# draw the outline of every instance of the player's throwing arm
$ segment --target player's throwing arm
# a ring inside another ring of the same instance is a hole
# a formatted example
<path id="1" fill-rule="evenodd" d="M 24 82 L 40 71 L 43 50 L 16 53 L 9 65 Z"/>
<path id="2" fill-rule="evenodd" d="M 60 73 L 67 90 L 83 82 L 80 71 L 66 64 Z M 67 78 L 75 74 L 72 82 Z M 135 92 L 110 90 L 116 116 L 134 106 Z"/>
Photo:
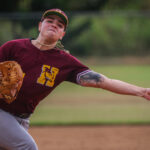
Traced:
<path id="1" fill-rule="evenodd" d="M 101 74 L 97 73 L 93 71 L 91 71 L 81 75 L 79 78 L 79 84 L 83 86 L 86 86 L 100 88 L 110 91 L 114 92 L 115 93 L 127 95 L 131 95 L 143 97 L 147 99 L 148 100 L 150 100 L 150 88 L 144 88 L 127 83 L 119 80 L 111 79 Z"/>

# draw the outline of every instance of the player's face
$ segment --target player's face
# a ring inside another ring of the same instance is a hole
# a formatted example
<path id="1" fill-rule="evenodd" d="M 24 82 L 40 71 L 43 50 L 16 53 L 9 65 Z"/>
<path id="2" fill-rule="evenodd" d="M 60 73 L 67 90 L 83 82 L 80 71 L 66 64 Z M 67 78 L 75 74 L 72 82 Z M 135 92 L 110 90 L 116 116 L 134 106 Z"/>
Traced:
<path id="1" fill-rule="evenodd" d="M 65 34 L 65 30 L 64 32 L 65 26 L 63 20 L 59 17 L 55 15 L 52 15 L 48 16 L 48 18 L 45 18 L 41 23 L 40 21 L 39 27 L 40 35 L 41 33 L 42 37 L 48 39 L 52 39 L 56 41 L 60 39 L 62 39 Z"/>

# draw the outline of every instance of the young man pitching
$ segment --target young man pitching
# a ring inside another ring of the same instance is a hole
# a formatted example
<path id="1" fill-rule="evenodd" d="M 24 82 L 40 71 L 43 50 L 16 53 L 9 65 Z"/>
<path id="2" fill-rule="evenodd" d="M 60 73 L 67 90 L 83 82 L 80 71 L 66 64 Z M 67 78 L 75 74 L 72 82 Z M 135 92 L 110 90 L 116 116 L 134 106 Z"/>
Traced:
<path id="1" fill-rule="evenodd" d="M 10 61 L 12 60 L 17 62 L 21 67 L 23 71 L 24 75 L 22 86 L 17 96 L 18 97 L 9 104 L 1 94 L 0 107 L 0 150 L 38 150 L 37 146 L 35 142 L 28 132 L 29 123 L 29 119 L 34 110 L 41 100 L 51 93 L 54 88 L 64 81 L 67 81 L 78 84 L 82 86 L 100 88 L 120 94 L 139 96 L 144 98 L 150 101 L 150 88 L 146 88 L 140 87 L 121 81 L 109 78 L 99 73 L 93 71 L 71 55 L 58 47 L 57 42 L 63 38 L 65 34 L 66 29 L 68 25 L 68 17 L 64 12 L 59 9 L 51 9 L 43 13 L 42 17 L 38 27 L 39 31 L 39 36 L 35 39 L 20 39 L 9 41 L 0 47 L 0 62 Z M 3 78 L 3 75 L 0 75 L 0 78 Z"/>

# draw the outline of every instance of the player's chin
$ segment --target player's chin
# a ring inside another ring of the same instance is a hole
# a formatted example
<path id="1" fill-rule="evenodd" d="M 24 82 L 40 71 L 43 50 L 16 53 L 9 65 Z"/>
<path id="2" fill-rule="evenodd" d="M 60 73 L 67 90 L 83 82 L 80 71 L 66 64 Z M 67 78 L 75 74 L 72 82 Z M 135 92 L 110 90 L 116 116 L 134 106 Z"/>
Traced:
<path id="1" fill-rule="evenodd" d="M 48 39 L 55 42 L 56 40 L 57 42 L 60 38 L 57 36 L 52 34 L 48 36 Z"/>

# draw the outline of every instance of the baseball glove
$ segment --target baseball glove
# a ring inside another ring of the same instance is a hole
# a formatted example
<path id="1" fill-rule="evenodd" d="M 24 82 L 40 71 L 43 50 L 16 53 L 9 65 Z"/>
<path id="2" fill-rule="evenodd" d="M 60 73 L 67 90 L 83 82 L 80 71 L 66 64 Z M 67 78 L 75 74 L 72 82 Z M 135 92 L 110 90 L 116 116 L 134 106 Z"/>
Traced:
<path id="1" fill-rule="evenodd" d="M 0 92 L 2 99 L 4 99 L 6 103 L 10 104 L 12 102 L 16 99 L 18 93 L 22 85 L 23 79 L 23 72 L 20 65 L 17 62 L 13 61 L 4 61 L 6 62 L 1 62 L 0 65 Z"/>

